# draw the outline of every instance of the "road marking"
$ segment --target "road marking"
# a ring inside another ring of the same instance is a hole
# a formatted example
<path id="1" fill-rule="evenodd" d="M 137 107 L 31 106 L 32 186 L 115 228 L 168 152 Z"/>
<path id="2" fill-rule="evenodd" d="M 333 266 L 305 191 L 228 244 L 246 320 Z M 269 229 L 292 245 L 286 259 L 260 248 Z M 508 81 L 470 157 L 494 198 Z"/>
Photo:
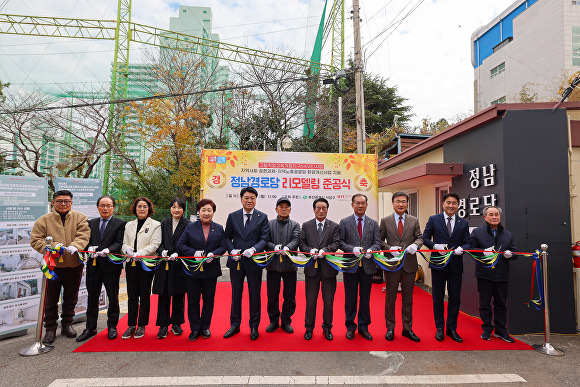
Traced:
<path id="1" fill-rule="evenodd" d="M 396 375 L 341 376 L 202 376 L 168 377 L 139 377 L 105 378 L 57 379 L 48 387 L 91 386 L 161 386 L 165 385 L 190 386 L 213 385 L 339 385 L 374 385 L 397 384 L 419 384 L 423 385 L 448 384 L 519 383 L 528 381 L 516 374 L 460 374 L 458 375 Z"/>

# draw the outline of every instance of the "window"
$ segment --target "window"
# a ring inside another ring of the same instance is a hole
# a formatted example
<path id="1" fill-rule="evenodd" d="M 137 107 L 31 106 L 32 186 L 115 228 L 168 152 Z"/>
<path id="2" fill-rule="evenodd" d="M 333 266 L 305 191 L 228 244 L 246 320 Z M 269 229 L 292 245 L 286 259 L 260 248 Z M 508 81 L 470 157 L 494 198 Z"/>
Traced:
<path id="1" fill-rule="evenodd" d="M 580 27 L 572 27 L 572 64 L 575 66 L 580 66 Z M 580 0 L 578 3 L 579 3 L 580 6 Z"/>
<path id="2" fill-rule="evenodd" d="M 504 96 L 500 98 L 493 101 L 492 101 L 490 105 L 500 104 L 501 103 L 505 103 L 506 101 L 506 96 Z"/>
<path id="3" fill-rule="evenodd" d="M 504 72 L 505 70 L 505 62 L 502 62 L 501 64 L 495 67 L 490 70 L 490 78 L 493 78 L 498 75 Z"/>
<path id="4" fill-rule="evenodd" d="M 435 198 L 436 202 L 435 205 L 436 213 L 440 213 L 444 211 L 443 210 L 442 204 L 444 195 L 450 192 L 451 187 L 448 183 L 443 185 L 435 186 Z"/>
<path id="5" fill-rule="evenodd" d="M 507 38 L 497 45 L 498 46 L 493 47 L 493 53 L 495 53 L 504 47 L 512 41 L 513 41 L 513 37 L 509 37 Z"/>
<path id="6" fill-rule="evenodd" d="M 418 194 L 417 190 L 412 192 L 405 192 L 408 194 L 409 198 L 407 212 L 411 215 L 417 217 L 418 217 Z"/>

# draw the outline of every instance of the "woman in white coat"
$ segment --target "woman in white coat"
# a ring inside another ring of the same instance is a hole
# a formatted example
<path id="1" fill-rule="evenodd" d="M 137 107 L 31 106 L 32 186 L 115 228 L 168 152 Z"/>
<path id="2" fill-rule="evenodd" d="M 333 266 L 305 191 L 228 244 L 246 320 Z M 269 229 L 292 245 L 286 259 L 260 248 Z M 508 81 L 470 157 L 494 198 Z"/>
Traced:
<path id="1" fill-rule="evenodd" d="M 130 210 L 138 218 L 126 224 L 122 249 L 123 254 L 130 257 L 126 262 L 125 267 L 128 298 L 128 328 L 122 336 L 123 339 L 144 337 L 146 327 L 149 321 L 151 286 L 154 272 L 144 270 L 139 260 L 141 256 L 157 256 L 156 251 L 160 244 L 162 238 L 160 222 L 154 220 L 149 216 L 154 213 L 153 205 L 147 197 L 137 197 Z"/>

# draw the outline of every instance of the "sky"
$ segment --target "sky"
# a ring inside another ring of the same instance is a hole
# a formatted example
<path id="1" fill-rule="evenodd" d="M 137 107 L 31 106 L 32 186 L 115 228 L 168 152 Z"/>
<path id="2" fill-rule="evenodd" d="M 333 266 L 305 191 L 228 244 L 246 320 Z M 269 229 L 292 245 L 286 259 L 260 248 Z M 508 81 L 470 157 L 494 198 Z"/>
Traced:
<path id="1" fill-rule="evenodd" d="M 361 37 L 366 71 L 388 79 L 388 85 L 397 87 L 399 94 L 407 99 L 407 105 L 412 107 L 412 125 L 419 125 L 423 118 L 437 119 L 471 115 L 473 110 L 473 73 L 470 38 L 473 32 L 490 21 L 515 1 L 509 0 L 359 0 L 361 9 Z M 310 58 L 325 0 L 132 0 L 132 22 L 165 29 L 169 29 L 169 17 L 177 17 L 179 5 L 211 7 L 213 14 L 213 32 L 219 34 L 221 41 L 247 47 Z M 82 39 L 39 37 L 2 34 L 0 38 L 0 82 L 10 82 L 12 89 L 24 88 L 55 91 L 62 90 L 107 90 L 114 50 L 113 42 Z M 0 14 L 108 20 L 116 19 L 118 0 L 61 0 L 57 1 L 35 0 L 1 0 Z M 345 50 L 347 58 L 353 56 L 354 39 L 351 15 L 352 1 L 345 0 Z M 130 62 L 138 62 L 144 50 L 152 50 L 134 43 L 131 47 Z M 324 54 L 322 61 L 329 62 L 329 56 Z"/>

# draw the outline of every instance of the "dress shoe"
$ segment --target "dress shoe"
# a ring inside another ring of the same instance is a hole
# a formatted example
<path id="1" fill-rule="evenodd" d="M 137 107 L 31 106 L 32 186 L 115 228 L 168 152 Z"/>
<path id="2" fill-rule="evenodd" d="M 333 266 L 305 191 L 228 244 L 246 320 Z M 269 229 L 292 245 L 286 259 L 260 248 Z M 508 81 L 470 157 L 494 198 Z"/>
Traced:
<path id="1" fill-rule="evenodd" d="M 229 338 L 240 332 L 240 327 L 238 326 L 231 326 L 229 330 L 224 334 L 224 338 Z"/>
<path id="2" fill-rule="evenodd" d="M 211 333 L 209 329 L 205 329 L 207 330 L 202 330 L 201 332 L 204 339 L 207 339 L 211 337 Z"/>
<path id="3" fill-rule="evenodd" d="M 189 341 L 193 341 L 197 340 L 197 339 L 200 335 L 200 331 L 192 331 L 189 336 Z"/>
<path id="4" fill-rule="evenodd" d="M 277 322 L 272 322 L 267 326 L 266 331 L 267 333 L 271 333 L 273 332 L 280 327 L 279 323 Z"/>
<path id="5" fill-rule="evenodd" d="M 446 335 L 452 338 L 452 340 L 457 341 L 455 342 L 462 343 L 463 341 L 463 339 L 459 336 L 455 330 L 452 330 L 448 329 L 447 328 Z"/>
<path id="6" fill-rule="evenodd" d="M 364 339 L 371 341 L 374 339 L 368 330 L 359 330 L 358 334 L 359 333 Z"/>
<path id="7" fill-rule="evenodd" d="M 330 329 L 324 329 L 324 337 L 328 340 L 330 341 L 333 340 L 333 335 Z"/>
<path id="8" fill-rule="evenodd" d="M 84 329 L 82 333 L 76 338 L 76 342 L 81 342 L 85 341 L 91 337 L 96 335 L 97 333 L 97 331 L 96 330 L 92 330 Z"/>
<path id="9" fill-rule="evenodd" d="M 294 331 L 291 325 L 289 324 L 282 324 L 281 327 L 283 331 L 289 334 L 292 334 Z"/>
<path id="10" fill-rule="evenodd" d="M 257 340 L 259 336 L 259 333 L 257 328 L 251 328 L 251 332 L 250 336 L 251 340 Z"/>
<path id="11" fill-rule="evenodd" d="M 108 330 L 108 336 L 107 336 L 109 340 L 113 340 L 117 338 L 118 333 L 116 327 L 109 327 Z"/>
<path id="12" fill-rule="evenodd" d="M 402 336 L 406 337 L 415 342 L 420 342 L 420 338 L 411 330 L 407 330 L 409 331 L 402 331 Z"/>
<path id="13" fill-rule="evenodd" d="M 179 324 L 173 324 L 171 330 L 171 331 L 174 335 L 179 336 L 183 334 L 183 330 Z"/>
<path id="14" fill-rule="evenodd" d="M 134 334 L 136 330 L 136 327 L 134 326 L 129 326 L 125 332 L 123 333 L 122 338 L 123 339 L 127 339 L 131 338 Z"/>
<path id="15" fill-rule="evenodd" d="M 159 333 L 158 331 L 157 338 L 159 339 L 163 339 L 167 337 L 168 331 L 168 327 L 164 326 L 163 326 L 159 328 Z"/>
<path id="16" fill-rule="evenodd" d="M 388 329 L 386 335 L 385 334 L 385 339 L 388 341 L 393 341 L 394 339 L 394 329 Z"/>
<path id="17" fill-rule="evenodd" d="M 506 342 L 511 343 L 515 343 L 515 339 L 508 334 L 507 332 L 503 333 L 496 333 L 498 332 L 494 333 L 494 337 L 500 338 Z"/>
<path id="18" fill-rule="evenodd" d="M 65 325 L 67 326 L 62 326 L 61 333 L 62 335 L 67 337 L 69 338 L 73 338 L 77 336 L 77 334 L 73 327 L 69 325 Z"/>
<path id="19" fill-rule="evenodd" d="M 145 333 L 145 327 L 143 326 L 138 326 L 133 337 L 136 339 L 138 339 L 144 337 Z"/>
<path id="20" fill-rule="evenodd" d="M 46 344 L 50 344 L 54 343 L 56 336 L 56 331 L 52 330 L 50 331 L 46 331 L 45 334 L 44 338 L 42 339 L 42 343 Z"/>
<path id="21" fill-rule="evenodd" d="M 481 339 L 488 341 L 490 340 L 491 336 L 491 332 L 489 331 L 484 331 L 481 335 Z"/>
<path id="22" fill-rule="evenodd" d="M 435 336 L 436 340 L 439 341 L 443 341 L 444 339 L 444 332 L 443 328 L 437 328 L 437 330 Z"/>
<path id="23" fill-rule="evenodd" d="M 353 340 L 355 335 L 355 331 L 353 330 L 347 330 L 346 335 L 347 340 Z"/>
<path id="24" fill-rule="evenodd" d="M 304 339 L 307 340 L 311 340 L 312 338 L 313 331 L 311 330 L 306 330 L 305 334 L 304 335 Z"/>

